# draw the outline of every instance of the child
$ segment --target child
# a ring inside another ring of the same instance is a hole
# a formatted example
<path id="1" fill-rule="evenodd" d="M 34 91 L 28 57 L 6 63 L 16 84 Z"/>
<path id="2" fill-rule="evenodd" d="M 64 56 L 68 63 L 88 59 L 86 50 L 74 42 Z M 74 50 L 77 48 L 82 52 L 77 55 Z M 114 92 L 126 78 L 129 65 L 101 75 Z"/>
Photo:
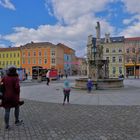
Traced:
<path id="1" fill-rule="evenodd" d="M 92 79 L 88 79 L 87 84 L 87 89 L 89 93 L 91 92 L 93 85 L 92 81 L 90 80 Z"/>
<path id="2" fill-rule="evenodd" d="M 70 88 L 70 84 L 67 78 L 64 82 L 64 86 L 63 90 L 64 96 L 63 104 L 64 106 L 65 102 L 67 98 L 67 103 L 69 103 L 69 97 L 71 89 Z"/>

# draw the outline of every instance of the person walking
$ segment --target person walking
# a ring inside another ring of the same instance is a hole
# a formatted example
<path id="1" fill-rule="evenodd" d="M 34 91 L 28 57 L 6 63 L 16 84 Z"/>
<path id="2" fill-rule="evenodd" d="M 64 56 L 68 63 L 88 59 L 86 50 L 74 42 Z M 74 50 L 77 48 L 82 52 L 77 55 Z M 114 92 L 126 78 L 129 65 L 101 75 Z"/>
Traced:
<path id="1" fill-rule="evenodd" d="M 91 79 L 89 78 L 87 82 L 87 89 L 89 93 L 90 93 L 93 87 L 93 83 Z"/>
<path id="2" fill-rule="evenodd" d="M 23 121 L 21 120 L 19 120 L 19 110 L 20 112 L 19 106 L 23 104 L 24 102 L 25 101 L 20 101 L 20 88 L 18 74 L 16 72 L 16 68 L 14 67 L 12 67 L 8 69 L 7 76 L 3 77 L 1 82 L 3 83 L 4 91 L 2 101 L 1 107 L 4 107 L 5 111 L 4 119 L 5 125 L 5 129 L 9 129 L 10 128 L 9 123 L 10 112 L 11 108 L 15 108 L 14 114 L 15 116 L 15 124 L 18 125 L 23 124 Z"/>
<path id="3" fill-rule="evenodd" d="M 48 70 L 47 74 L 46 72 L 46 77 L 47 83 L 46 83 L 49 87 L 50 79 L 50 71 Z"/>
<path id="4" fill-rule="evenodd" d="M 64 82 L 64 86 L 63 90 L 64 96 L 63 104 L 64 106 L 65 102 L 67 98 L 67 103 L 69 103 L 69 98 L 71 89 L 70 87 L 70 83 L 67 78 Z"/>

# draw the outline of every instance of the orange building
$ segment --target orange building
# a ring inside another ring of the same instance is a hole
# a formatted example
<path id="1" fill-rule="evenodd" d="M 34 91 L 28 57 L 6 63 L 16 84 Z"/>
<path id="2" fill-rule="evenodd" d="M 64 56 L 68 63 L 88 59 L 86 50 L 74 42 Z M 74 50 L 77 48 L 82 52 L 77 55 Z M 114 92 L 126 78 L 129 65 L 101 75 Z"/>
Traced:
<path id="1" fill-rule="evenodd" d="M 25 68 L 27 73 L 30 75 L 32 75 L 32 67 L 35 66 L 43 66 L 41 67 L 49 69 L 54 68 L 58 70 L 58 71 L 62 71 L 60 70 L 64 69 L 64 61 L 63 56 L 64 52 L 62 47 L 60 47 L 48 42 L 44 42 L 38 43 L 31 42 L 23 46 L 21 46 L 21 64 L 22 68 Z"/>

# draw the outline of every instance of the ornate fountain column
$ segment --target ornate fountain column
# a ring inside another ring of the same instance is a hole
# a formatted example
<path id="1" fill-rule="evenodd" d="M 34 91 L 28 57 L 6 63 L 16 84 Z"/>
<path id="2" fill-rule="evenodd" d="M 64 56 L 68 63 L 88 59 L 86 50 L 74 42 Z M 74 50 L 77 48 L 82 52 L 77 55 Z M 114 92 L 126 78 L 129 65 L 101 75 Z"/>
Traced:
<path id="1" fill-rule="evenodd" d="M 96 38 L 93 38 L 92 35 L 88 36 L 87 51 L 88 64 L 89 74 L 89 78 L 90 76 L 93 80 L 102 79 L 104 78 L 104 73 L 103 69 L 104 71 L 103 65 L 104 65 L 102 61 L 103 59 L 103 46 L 101 45 L 100 32 L 100 24 L 101 23 L 97 22 L 96 31 Z"/>
<path id="2" fill-rule="evenodd" d="M 87 49 L 87 55 L 88 73 L 88 77 L 90 77 L 96 86 L 96 89 L 103 89 L 114 88 L 118 88 L 123 87 L 123 80 L 117 79 L 109 79 L 109 66 L 108 68 L 109 61 L 107 60 L 103 60 L 103 46 L 101 42 L 100 33 L 100 24 L 101 23 L 97 22 L 96 31 L 96 38 L 92 37 L 92 35 L 90 35 L 88 36 Z M 88 79 L 86 78 L 78 78 L 80 79 L 76 79 L 76 82 L 75 87 L 78 88 L 83 89 L 87 89 L 86 84 Z"/>

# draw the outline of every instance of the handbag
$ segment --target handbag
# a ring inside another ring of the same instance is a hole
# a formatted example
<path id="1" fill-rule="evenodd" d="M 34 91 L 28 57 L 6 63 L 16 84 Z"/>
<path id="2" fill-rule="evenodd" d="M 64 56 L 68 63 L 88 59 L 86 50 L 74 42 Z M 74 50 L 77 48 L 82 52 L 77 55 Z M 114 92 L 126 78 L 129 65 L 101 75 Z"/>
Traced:
<path id="1" fill-rule="evenodd" d="M 0 99 L 4 98 L 3 97 L 4 91 L 5 91 L 4 86 L 2 83 L 0 86 Z"/>

